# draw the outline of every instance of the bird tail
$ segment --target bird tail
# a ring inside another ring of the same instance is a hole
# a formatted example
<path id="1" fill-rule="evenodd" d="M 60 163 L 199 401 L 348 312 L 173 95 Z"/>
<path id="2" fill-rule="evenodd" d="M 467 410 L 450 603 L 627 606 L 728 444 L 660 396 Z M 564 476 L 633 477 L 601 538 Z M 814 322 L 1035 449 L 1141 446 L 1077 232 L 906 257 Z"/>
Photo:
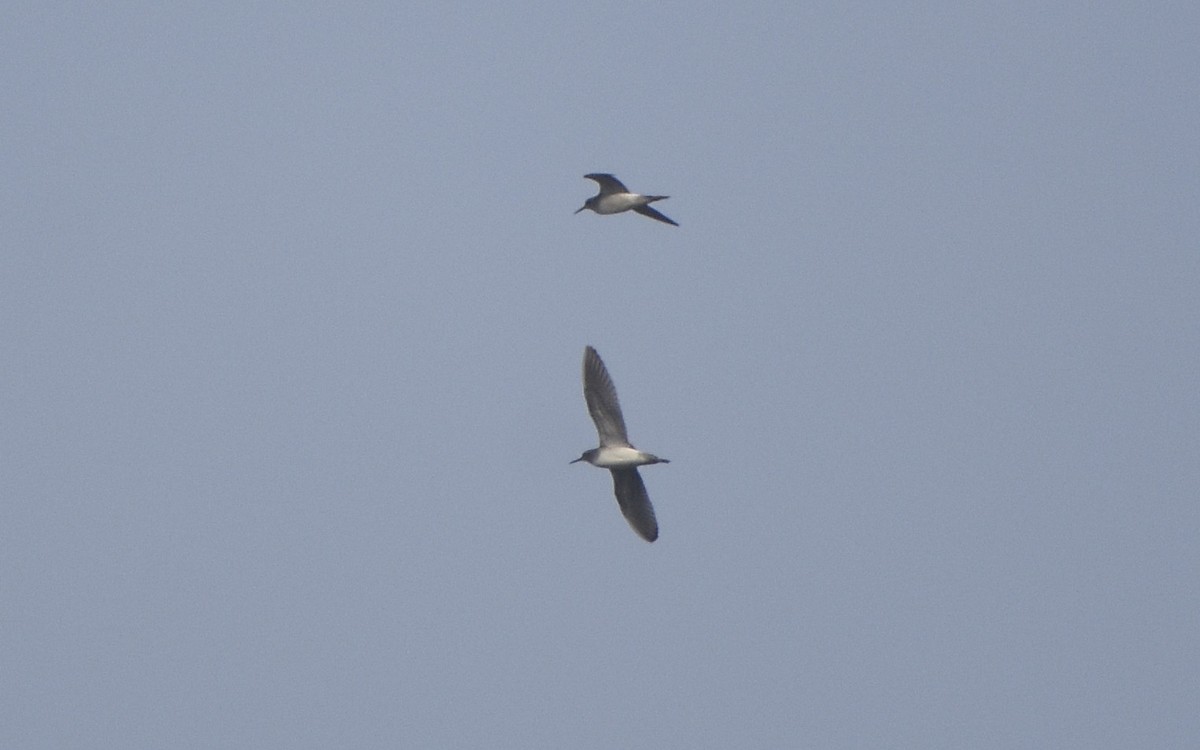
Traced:
<path id="1" fill-rule="evenodd" d="M 657 196 L 645 196 L 647 204 L 657 201 L 663 200 L 668 198 L 671 196 L 659 195 Z"/>

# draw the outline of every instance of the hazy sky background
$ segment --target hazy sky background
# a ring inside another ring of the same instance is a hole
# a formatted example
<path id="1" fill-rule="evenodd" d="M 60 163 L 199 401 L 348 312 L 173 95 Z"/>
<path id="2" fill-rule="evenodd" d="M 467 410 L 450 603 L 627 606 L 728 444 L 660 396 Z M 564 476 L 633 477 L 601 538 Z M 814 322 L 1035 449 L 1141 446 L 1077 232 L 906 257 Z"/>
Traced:
<path id="1" fill-rule="evenodd" d="M 7 3 L 0 27 L 0 746 L 8 748 L 785 748 L 1181 748 L 1200 744 L 1200 12 L 1195 3 L 590 3 Z M 673 461 L 643 470 L 663 534 L 650 546 L 620 518 L 607 472 L 567 462 L 597 443 L 580 391 L 584 345 L 597 347 L 618 385 L 634 444 Z M 596 188 L 583 173 L 611 171 L 635 190 L 672 196 L 660 206 L 679 229 L 633 215 L 572 214 Z"/>

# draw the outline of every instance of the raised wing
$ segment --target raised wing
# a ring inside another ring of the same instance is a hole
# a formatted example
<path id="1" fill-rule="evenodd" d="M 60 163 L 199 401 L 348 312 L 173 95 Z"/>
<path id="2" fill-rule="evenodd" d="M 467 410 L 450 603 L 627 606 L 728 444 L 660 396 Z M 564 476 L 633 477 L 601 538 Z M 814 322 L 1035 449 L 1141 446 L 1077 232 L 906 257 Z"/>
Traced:
<path id="1" fill-rule="evenodd" d="M 618 193 L 628 193 L 626 186 L 611 174 L 603 173 L 591 173 L 584 176 L 587 179 L 591 179 L 598 183 L 601 194 Z"/>
<path id="2" fill-rule="evenodd" d="M 632 208 L 634 211 L 640 214 L 674 226 L 679 226 L 678 224 L 649 205 L 643 205 Z"/>
<path id="3" fill-rule="evenodd" d="M 584 394 L 590 415 L 597 429 L 601 446 L 628 445 L 627 433 L 615 387 L 602 360 L 593 347 L 586 346 L 583 362 L 583 372 Z"/>
<path id="4" fill-rule="evenodd" d="M 653 507 L 650 501 L 642 479 L 637 468 L 611 469 L 614 481 L 614 492 L 622 513 L 635 532 L 649 543 L 655 541 L 658 536 L 658 527 Z"/>

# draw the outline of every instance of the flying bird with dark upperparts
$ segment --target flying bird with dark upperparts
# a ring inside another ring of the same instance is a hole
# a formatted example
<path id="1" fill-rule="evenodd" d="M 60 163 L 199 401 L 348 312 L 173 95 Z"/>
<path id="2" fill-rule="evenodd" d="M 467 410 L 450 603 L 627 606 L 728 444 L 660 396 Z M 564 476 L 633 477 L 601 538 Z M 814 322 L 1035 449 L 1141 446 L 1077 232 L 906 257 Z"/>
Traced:
<path id="1" fill-rule="evenodd" d="M 598 214 L 606 215 L 632 210 L 640 214 L 674 226 L 679 226 L 676 222 L 650 206 L 650 203 L 668 198 L 670 196 L 654 196 L 637 194 L 628 190 L 625 185 L 611 174 L 601 173 L 591 173 L 583 176 L 598 183 L 600 191 L 597 195 L 587 199 L 582 207 L 575 212 L 576 214 L 588 208 Z"/>
<path id="2" fill-rule="evenodd" d="M 637 467 L 670 461 L 638 450 L 629 443 L 625 424 L 614 384 L 602 360 L 594 348 L 586 346 L 583 359 L 583 378 L 585 401 L 599 436 L 599 447 L 585 451 L 581 456 L 569 463 L 585 461 L 597 467 L 610 469 L 613 478 L 615 495 L 622 513 L 635 532 L 649 543 L 658 539 L 658 527 L 653 507 Z"/>

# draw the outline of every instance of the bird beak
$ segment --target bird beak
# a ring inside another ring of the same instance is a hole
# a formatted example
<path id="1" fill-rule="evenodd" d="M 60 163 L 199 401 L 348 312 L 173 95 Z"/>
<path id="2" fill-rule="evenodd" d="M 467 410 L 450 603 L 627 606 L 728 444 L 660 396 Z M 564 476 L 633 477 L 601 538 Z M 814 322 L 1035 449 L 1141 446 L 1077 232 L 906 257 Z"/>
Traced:
<path id="1" fill-rule="evenodd" d="M 578 462 L 583 460 L 583 459 L 582 455 L 581 457 L 573 460 L 568 463 L 570 464 L 576 463 Z"/>
<path id="2" fill-rule="evenodd" d="M 588 207 L 585 205 L 573 213 L 577 214 L 583 210 L 584 210 Z"/>

